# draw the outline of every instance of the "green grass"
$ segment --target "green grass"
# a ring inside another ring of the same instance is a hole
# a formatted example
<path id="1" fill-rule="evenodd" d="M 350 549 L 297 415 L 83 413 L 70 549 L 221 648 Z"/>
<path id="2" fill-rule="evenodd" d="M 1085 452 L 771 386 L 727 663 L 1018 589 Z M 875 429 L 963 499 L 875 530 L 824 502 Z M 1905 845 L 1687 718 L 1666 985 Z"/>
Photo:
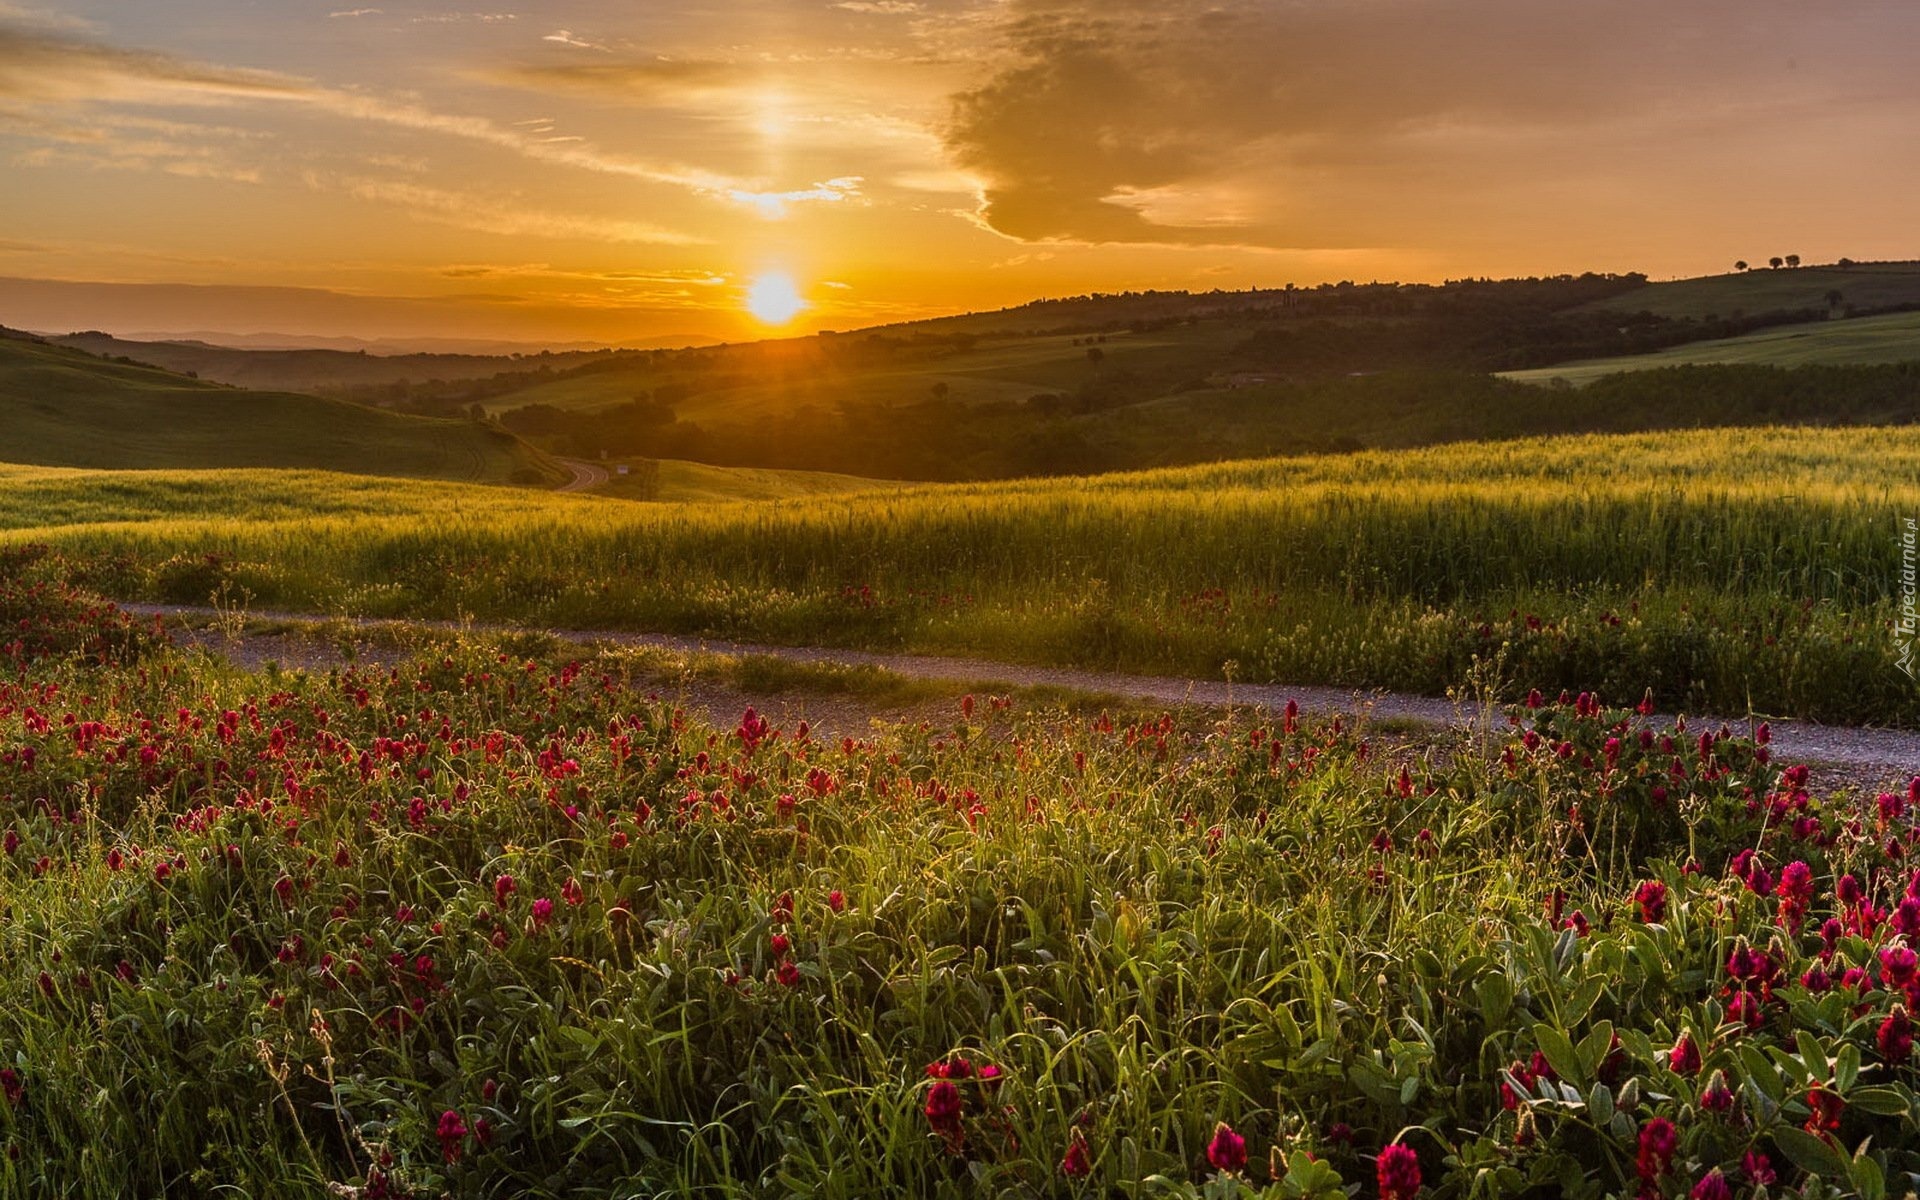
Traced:
<path id="1" fill-rule="evenodd" d="M 1913 832 L 1901 797 L 1810 797 L 1751 741 L 1628 727 L 1625 712 L 1517 709 L 1514 729 L 1388 757 L 1365 725 L 1012 714 L 1012 731 L 989 733 L 979 712 L 827 744 L 789 730 L 712 727 L 655 703 L 624 657 L 531 658 L 495 641 L 462 641 L 389 668 L 249 675 L 145 641 L 44 576 L 45 559 L 0 579 L 0 622 L 29 636 L 0 655 L 0 1047 L 0 1194 L 88 1199 L 165 1195 L 530 1197 L 1163 1197 L 1184 1200 L 1338 1200 L 1367 1195 L 1390 1145 L 1435 1199 L 1685 1195 L 1714 1172 L 1776 1171 L 1782 1192 L 1874 1198 L 1918 1169 L 1913 1060 L 1881 1030 L 1915 1000 L 1895 971 L 1903 939 L 1881 914 L 1900 899 Z M 1670 1151 L 1640 1150 L 1671 1122 Z"/>
<path id="2" fill-rule="evenodd" d="M 1752 270 L 1652 284 L 1587 306 L 1592 309 L 1645 312 L 1672 317 L 1728 317 L 1739 311 L 1751 316 L 1770 311 L 1827 310 L 1829 290 L 1842 292 L 1842 303 L 1862 309 L 1920 302 L 1920 261 L 1862 263 L 1847 268 L 1825 265 L 1773 270 L 1761 259 Z"/>
<path id="3" fill-rule="evenodd" d="M 818 471 L 723 467 L 686 460 L 613 460 L 602 464 L 611 472 L 608 484 L 594 490 L 595 494 L 625 499 L 685 503 L 716 503 L 804 498 L 898 488 L 900 483 Z M 631 472 L 625 476 L 617 474 L 616 467 L 626 464 Z"/>
<path id="4" fill-rule="evenodd" d="M 1895 669 L 1894 610 L 1901 520 L 1920 515 L 1920 429 L 1761 429 L 1455 445 L 1418 451 L 1248 462 L 1083 479 L 917 488 L 766 503 L 665 505 L 292 473 L 88 473 L 9 468 L 0 474 L 0 541 L 53 543 L 93 563 L 90 577 L 119 595 L 201 602 L 222 586 L 262 607 L 397 616 L 472 616 L 570 628 L 638 628 L 786 642 L 987 655 L 1009 661 L 1443 692 L 1480 670 L 1519 690 L 1594 687 L 1628 700 L 1651 688 L 1664 705 L 1920 725 L 1920 690 Z"/>
<path id="5" fill-rule="evenodd" d="M 563 476 L 547 459 L 510 434 L 471 422 L 413 417 L 305 395 L 237 390 L 204 383 L 165 371 L 103 360 L 71 349 L 9 337 L 0 339 L 0 460 L 44 465 L 98 468 L 192 468 L 281 467 L 482 482 L 551 482 Z"/>
<path id="6" fill-rule="evenodd" d="M 1879 364 L 1920 360 L 1920 312 L 1775 327 L 1747 336 L 1691 343 L 1648 354 L 1583 361 L 1530 370 L 1503 373 L 1506 378 L 1537 384 L 1564 380 L 1578 387 L 1610 374 L 1696 364 L 1735 364 L 1786 367 L 1809 363 L 1832 364 Z"/>

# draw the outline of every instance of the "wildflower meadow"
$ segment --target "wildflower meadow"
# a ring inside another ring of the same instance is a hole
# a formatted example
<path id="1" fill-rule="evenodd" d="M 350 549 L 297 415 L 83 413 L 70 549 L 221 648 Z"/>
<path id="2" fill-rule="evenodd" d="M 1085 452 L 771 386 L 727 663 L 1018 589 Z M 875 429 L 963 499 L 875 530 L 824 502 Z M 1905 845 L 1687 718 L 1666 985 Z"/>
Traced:
<path id="1" fill-rule="evenodd" d="M 834 738 L 746 713 L 722 726 L 696 720 L 616 652 L 532 659 L 471 636 L 395 665 L 246 673 L 188 649 L 73 585 L 56 557 L 10 560 L 0 601 L 0 1194 L 54 1196 L 1049 1196 L 1378 1197 L 1902 1195 L 1919 1180 L 1913 1012 L 1920 1003 L 1919 779 L 1878 792 L 1818 794 L 1756 734 L 1648 719 L 1591 694 L 1527 696 L 1495 730 L 1408 746 L 1350 716 L 1022 712 L 991 696 L 963 697 L 940 719 Z"/>

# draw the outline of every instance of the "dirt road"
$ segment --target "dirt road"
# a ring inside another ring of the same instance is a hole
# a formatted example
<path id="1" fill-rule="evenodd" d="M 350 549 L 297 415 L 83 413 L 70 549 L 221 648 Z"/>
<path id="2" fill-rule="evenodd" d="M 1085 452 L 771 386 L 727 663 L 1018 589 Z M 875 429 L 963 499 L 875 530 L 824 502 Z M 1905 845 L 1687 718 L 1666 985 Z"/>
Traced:
<path id="1" fill-rule="evenodd" d="M 1352 712 L 1365 706 L 1375 720 L 1398 719 L 1433 725 L 1458 725 L 1486 716 L 1448 699 L 1393 692 L 1276 684 L 1230 684 L 1224 681 L 1020 665 L 982 659 L 744 643 L 691 636 L 624 631 L 555 629 L 548 632 L 569 641 L 652 647 L 683 653 L 703 651 L 731 655 L 766 655 L 795 662 L 879 667 L 907 677 L 953 681 L 982 686 L 1052 686 L 1172 705 L 1237 706 L 1279 711 L 1291 699 L 1310 712 Z M 1776 758 L 1858 768 L 1893 777 L 1920 774 L 1920 732 L 1826 725 L 1796 720 L 1774 720 L 1769 723 Z M 351 622 L 361 627 L 408 626 L 449 630 L 469 628 L 477 632 L 509 632 L 518 627 L 499 625 L 463 625 L 442 621 L 385 621 L 357 618 Z M 122 607 L 137 614 L 212 617 L 219 614 L 207 607 L 126 603 Z M 1746 718 L 1690 715 L 1687 722 L 1694 729 L 1717 729 L 1723 722 L 1738 732 L 1750 732 L 1753 722 Z M 326 621 L 334 618 L 259 611 L 250 617 L 271 621 Z M 1653 723 L 1671 722 L 1671 715 L 1655 715 Z"/>

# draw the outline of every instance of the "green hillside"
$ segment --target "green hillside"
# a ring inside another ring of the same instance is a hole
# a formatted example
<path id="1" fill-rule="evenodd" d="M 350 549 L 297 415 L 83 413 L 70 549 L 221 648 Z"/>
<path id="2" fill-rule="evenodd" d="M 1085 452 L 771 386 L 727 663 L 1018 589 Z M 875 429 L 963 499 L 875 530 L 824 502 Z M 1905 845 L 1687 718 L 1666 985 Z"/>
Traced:
<path id="1" fill-rule="evenodd" d="M 1609 374 L 1686 365 L 1739 364 L 1792 367 L 1809 363 L 1851 365 L 1920 361 L 1920 311 L 1874 317 L 1825 321 L 1775 327 L 1745 336 L 1692 343 L 1644 354 L 1574 362 L 1556 366 L 1504 373 L 1507 378 L 1532 383 L 1549 383 L 1559 379 L 1580 386 Z"/>
<path id="2" fill-rule="evenodd" d="M 1865 310 L 1920 303 L 1920 260 L 1774 269 L 1762 265 L 1749 271 L 1657 283 L 1590 303 L 1588 309 L 1636 313 L 1645 312 L 1672 318 L 1748 315 L 1779 311 L 1845 309 Z M 1838 305 L 1830 305 L 1829 292 L 1841 293 Z"/>
<path id="3" fill-rule="evenodd" d="M 449 353 L 374 354 L 330 349 L 242 349 L 194 341 L 143 341 L 122 339 L 96 330 L 49 337 L 47 341 L 104 357 L 127 357 L 168 370 L 238 387 L 268 390 L 311 391 L 412 381 L 484 379 L 500 373 L 564 369 L 613 356 L 613 351 L 579 351 L 547 352 L 517 356 Z"/>
<path id="4" fill-rule="evenodd" d="M 624 464 L 630 472 L 625 476 L 614 473 L 606 484 L 592 490 L 594 494 L 626 499 L 681 503 L 722 503 L 834 496 L 902 487 L 899 483 L 828 472 L 717 466 L 689 461 L 668 459 L 606 464 L 611 470 Z"/>
<path id="5" fill-rule="evenodd" d="M 0 460 L 41 465 L 105 468 L 283 467 L 480 482 L 546 483 L 562 475 L 546 458 L 510 434 L 475 422 L 407 416 L 304 395 L 225 388 L 149 367 L 97 358 L 75 350 L 16 335 L 0 338 Z"/>

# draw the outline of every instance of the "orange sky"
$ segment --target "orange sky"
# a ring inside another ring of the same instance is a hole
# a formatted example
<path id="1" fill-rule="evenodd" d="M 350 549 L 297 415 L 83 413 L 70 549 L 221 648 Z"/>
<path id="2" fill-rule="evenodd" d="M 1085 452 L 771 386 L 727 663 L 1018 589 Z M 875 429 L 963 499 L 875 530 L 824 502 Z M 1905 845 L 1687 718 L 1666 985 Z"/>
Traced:
<path id="1" fill-rule="evenodd" d="M 1734 258 L 1911 257 L 1920 201 L 1920 6 L 1907 1 L 1663 0 L 738 0 L 677 4 L 557 0 L 470 10 L 397 0 L 71 0 L 55 9 L 0 2 L 0 321 L 21 327 L 618 342 L 775 332 L 745 311 L 754 281 L 786 274 L 809 306 L 786 330 L 842 328 L 1082 292 L 1638 268 L 1659 277 L 1724 270 Z"/>

